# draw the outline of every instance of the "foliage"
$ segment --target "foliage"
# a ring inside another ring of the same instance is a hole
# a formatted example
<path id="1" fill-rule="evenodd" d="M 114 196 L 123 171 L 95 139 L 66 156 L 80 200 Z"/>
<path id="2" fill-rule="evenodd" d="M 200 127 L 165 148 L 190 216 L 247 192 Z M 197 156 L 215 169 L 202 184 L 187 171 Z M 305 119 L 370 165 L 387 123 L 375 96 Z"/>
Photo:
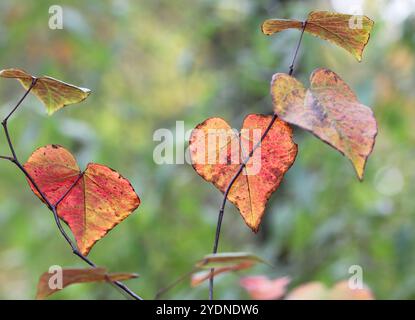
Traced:
<path id="1" fill-rule="evenodd" d="M 334 43 L 342 47 L 349 52 L 360 62 L 362 58 L 363 51 L 370 37 L 370 33 L 374 23 L 371 19 L 366 16 L 360 17 L 347 14 L 339 14 L 334 12 L 320 11 L 316 11 L 309 14 L 305 23 L 305 31 L 313 35 Z M 295 20 L 289 20 L 271 19 L 265 21 L 262 25 L 263 34 L 270 35 L 290 28 L 303 29 L 303 22 Z M 356 28 L 351 29 L 350 25 L 356 22 Z M 362 25 L 357 25 L 358 22 Z"/>
<path id="2" fill-rule="evenodd" d="M 57 208 L 58 216 L 68 224 L 75 237 L 79 249 L 83 255 L 87 255 L 94 244 L 104 236 L 119 223 L 129 216 L 140 205 L 140 200 L 128 180 L 112 169 L 102 165 L 90 163 L 85 170 L 81 172 L 72 154 L 61 146 L 50 145 L 36 150 L 31 156 L 24 166 L 45 196 L 53 203 L 58 203 Z M 33 192 L 42 200 L 41 196 L 30 182 Z"/>
<path id="3" fill-rule="evenodd" d="M 244 120 L 240 134 L 233 132 L 225 120 L 218 118 L 211 118 L 198 125 L 192 133 L 189 144 L 192 161 L 195 171 L 206 180 L 213 183 L 220 191 L 225 192 L 243 162 L 252 154 L 241 174 L 236 180 L 229 192 L 228 199 L 238 207 L 245 222 L 253 231 L 257 232 L 265 210 L 265 206 L 270 196 L 279 186 L 285 173 L 292 165 L 297 154 L 297 146 L 292 139 L 292 130 L 287 124 L 280 120 L 275 121 L 264 139 L 255 141 L 253 135 L 253 130 L 258 129 L 261 137 L 265 132 L 272 117 L 258 114 L 250 114 Z M 219 143 L 215 144 L 215 151 L 205 147 L 211 144 L 209 130 L 215 130 L 212 136 L 218 136 L 219 130 L 224 130 L 225 136 L 219 138 Z M 261 147 L 256 149 L 256 144 L 261 142 Z M 234 159 L 237 161 L 229 163 L 228 159 Z M 255 167 L 261 162 L 260 169 Z"/>
<path id="4" fill-rule="evenodd" d="M 310 77 L 310 88 L 306 91 L 301 83 L 296 79 L 285 74 L 275 74 L 272 83 L 272 91 L 275 111 L 281 119 L 311 132 L 325 142 L 332 146 L 350 159 L 354 165 L 359 179 L 363 179 L 364 170 L 367 158 L 373 149 L 377 132 L 377 125 L 372 111 L 369 107 L 362 105 L 348 85 L 334 72 L 326 69 L 316 69 Z"/>
<path id="5" fill-rule="evenodd" d="M 288 1 L 245 1 L 235 6 L 233 1 L 197 1 L 184 5 L 174 1 L 123 5 L 72 1 L 64 6 L 81 22 L 75 26 L 69 22 L 63 31 L 45 31 L 46 2 L 21 5 L 11 1 L 3 1 L 1 14 L 3 18 L 2 65 L 16 65 L 39 74 L 48 74 L 94 88 L 88 103 L 57 113 L 53 120 L 36 116 L 38 103 L 29 97 L 19 116 L 12 120 L 17 152 L 27 159 L 35 145 L 45 145 L 53 141 L 68 147 L 83 168 L 90 159 L 121 169 L 144 200 L 139 215 L 131 215 L 128 222 L 114 229 L 91 254 L 98 261 L 112 270 L 138 270 L 145 276 L 132 286 L 150 298 L 158 288 L 189 269 L 189 262 L 197 259 L 205 250 L 216 221 L 217 192 L 207 184 L 203 185 L 186 165 L 156 166 L 151 159 L 153 129 L 174 126 L 175 119 L 184 119 L 188 130 L 205 118 L 216 116 L 231 120 L 232 126 L 239 126 L 243 119 L 242 108 L 248 113 L 268 113 L 272 108 L 267 83 L 273 74 L 287 64 L 295 40 L 294 32 L 288 31 L 273 39 L 264 37 L 257 30 L 262 21 L 270 17 L 306 17 L 308 11 L 318 8 L 327 10 L 334 1 Z M 365 174 L 365 184 L 357 184 L 348 172 L 348 164 L 315 139 L 296 129 L 293 135 L 300 148 L 295 166 L 288 172 L 276 196 L 271 198 L 259 234 L 254 237 L 240 222 L 233 207 L 229 207 L 224 218 L 225 231 L 222 235 L 222 251 L 252 251 L 272 262 L 276 268 L 271 271 L 260 265 L 255 266 L 255 272 L 272 272 L 272 277 L 292 274 L 293 285 L 316 280 L 330 285 L 347 276 L 347 269 L 352 264 L 362 265 L 366 281 L 379 298 L 410 298 L 414 296 L 412 283 L 414 262 L 413 249 L 415 245 L 412 196 L 414 176 L 411 159 L 413 140 L 413 47 L 411 10 L 391 21 L 389 4 L 367 1 L 364 12 L 377 22 L 365 55 L 365 62 L 357 66 L 343 51 L 305 36 L 295 76 L 304 83 L 316 66 L 324 65 L 342 75 L 361 101 L 375 110 L 381 131 Z M 8 164 L 0 162 L 2 181 L 0 185 L 1 241 L 0 257 L 1 298 L 31 298 L 39 275 L 51 264 L 82 265 L 69 254 L 65 242 L 59 239 L 47 213 L 24 189 L 25 183 Z M 57 294 L 55 298 L 119 298 L 118 294 L 103 286 L 72 286 Z M 218 299 L 248 297 L 236 285 L 236 276 L 225 276 L 216 281 Z M 173 293 L 175 298 L 206 298 L 206 286 L 190 290 L 185 284 Z M 11 101 L 17 94 L 14 86 L 4 83 L 1 89 L 1 102 Z M 1 108 L 3 113 L 10 111 L 8 105 Z M 183 242 L 183 233 L 191 240 Z M 160 16 L 165 17 L 164 24 L 160 24 Z M 177 140 L 178 148 L 184 143 Z"/>

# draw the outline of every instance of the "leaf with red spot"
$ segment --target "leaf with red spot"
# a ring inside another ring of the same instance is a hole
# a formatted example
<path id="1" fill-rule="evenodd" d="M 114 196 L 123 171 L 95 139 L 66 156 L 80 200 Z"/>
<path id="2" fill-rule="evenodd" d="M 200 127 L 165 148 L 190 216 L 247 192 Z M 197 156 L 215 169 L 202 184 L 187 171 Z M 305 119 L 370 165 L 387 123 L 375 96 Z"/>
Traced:
<path id="1" fill-rule="evenodd" d="M 75 237 L 78 247 L 82 254 L 87 255 L 94 243 L 104 237 L 108 232 L 132 213 L 140 205 L 140 200 L 129 181 L 113 170 L 103 165 L 90 163 L 84 172 L 81 172 L 72 154 L 61 146 L 49 145 L 35 151 L 24 166 L 42 192 L 51 204 L 55 204 L 64 197 L 57 207 L 58 216 L 68 224 Z M 34 186 L 29 182 L 36 195 L 41 198 Z"/>
<path id="2" fill-rule="evenodd" d="M 284 296 L 286 292 L 286 288 L 291 280 L 289 277 L 283 277 L 275 279 L 269 279 L 264 276 L 251 276 L 240 279 L 240 284 L 248 293 L 253 299 L 258 300 L 275 300 L 280 299 Z"/>
<path id="3" fill-rule="evenodd" d="M 367 160 L 373 149 L 377 132 L 377 124 L 371 109 L 359 102 L 356 96 L 347 84 L 335 72 L 321 68 L 314 71 L 310 78 L 310 87 L 307 91 L 302 83 L 287 74 L 279 73 L 274 75 L 271 84 L 271 91 L 275 112 L 280 118 L 289 123 L 300 127 L 311 132 L 323 141 L 327 143 L 349 158 L 353 164 L 359 179 L 363 179 L 364 171 Z"/>
<path id="4" fill-rule="evenodd" d="M 374 23 L 371 19 L 366 16 L 344 14 L 324 11 L 314 11 L 309 14 L 306 23 L 304 31 L 333 43 L 343 48 L 353 55 L 359 62 L 362 60 L 362 54 L 364 49 L 370 38 L 370 33 Z M 287 29 L 303 29 L 303 22 L 296 20 L 274 19 L 268 19 L 262 25 L 262 30 L 264 34 L 269 35 L 280 32 Z"/>
<path id="5" fill-rule="evenodd" d="M 128 273 L 107 273 L 107 269 L 103 268 L 77 269 L 68 269 L 57 270 L 56 272 L 46 272 L 42 274 L 39 280 L 37 290 L 36 299 L 44 299 L 70 285 L 80 283 L 107 282 L 122 281 L 137 278 L 138 274 Z"/>
<path id="6" fill-rule="evenodd" d="M 223 194 L 244 162 L 253 150 L 272 121 L 272 117 L 258 114 L 250 114 L 244 120 L 242 129 L 239 135 L 230 127 L 226 121 L 220 118 L 210 118 L 197 126 L 192 132 L 190 139 L 190 153 L 193 166 L 197 173 L 206 180 L 213 183 Z M 236 205 L 246 223 L 253 231 L 257 232 L 263 216 L 268 199 L 281 183 L 284 175 L 293 163 L 297 154 L 297 146 L 293 141 L 291 128 L 280 119 L 276 119 L 260 146 L 256 149 L 231 188 L 227 199 Z"/>
<path id="7" fill-rule="evenodd" d="M 32 83 L 36 78 L 36 82 L 31 91 L 45 106 L 49 115 L 66 106 L 71 104 L 78 103 L 86 99 L 89 95 L 91 91 L 89 89 L 75 86 L 53 78 L 48 76 L 35 77 L 28 73 L 20 69 L 5 69 L 0 71 L 0 76 L 6 78 L 13 78 L 18 80 L 27 91 L 32 84 Z"/>

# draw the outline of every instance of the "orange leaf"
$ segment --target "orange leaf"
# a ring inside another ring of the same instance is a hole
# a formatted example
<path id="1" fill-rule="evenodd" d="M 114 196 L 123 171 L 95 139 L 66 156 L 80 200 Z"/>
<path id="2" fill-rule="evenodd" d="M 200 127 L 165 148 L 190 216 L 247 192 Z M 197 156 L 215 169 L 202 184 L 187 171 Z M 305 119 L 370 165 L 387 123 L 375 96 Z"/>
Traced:
<path id="1" fill-rule="evenodd" d="M 311 87 L 307 90 L 298 80 L 288 75 L 280 73 L 273 76 L 271 88 L 275 113 L 283 120 L 309 131 L 348 157 L 354 165 L 358 178 L 362 181 L 366 162 L 373 149 L 377 132 L 377 124 L 371 109 L 360 103 L 350 87 L 335 73 L 329 70 L 321 68 L 314 71 L 310 78 Z"/>
<path id="2" fill-rule="evenodd" d="M 333 43 L 343 48 L 349 52 L 360 62 L 362 58 L 363 51 L 370 38 L 370 33 L 374 23 L 371 19 L 366 16 L 362 16 L 343 14 L 333 12 L 321 11 L 316 11 L 310 13 L 306 21 L 305 31 L 313 35 Z M 264 34 L 269 35 L 291 28 L 299 29 L 303 29 L 303 22 L 296 20 L 270 19 L 264 22 L 262 26 L 262 30 Z"/>
<path id="3" fill-rule="evenodd" d="M 47 76 L 43 76 L 41 77 L 36 77 L 37 81 L 33 88 L 31 90 L 36 96 L 45 106 L 49 115 L 69 104 L 79 103 L 87 98 L 91 91 L 88 89 L 75 86 Z M 6 69 L 0 71 L 0 76 L 6 78 L 14 78 L 18 80 L 27 91 L 35 78 L 35 77 L 19 69 Z"/>
<path id="4" fill-rule="evenodd" d="M 253 276 L 249 277 L 241 278 L 240 282 L 241 286 L 246 289 L 248 293 L 253 299 L 258 300 L 276 300 L 281 298 L 285 295 L 287 285 L 290 283 L 291 279 L 288 277 L 283 277 L 271 280 L 264 276 Z"/>
<path id="5" fill-rule="evenodd" d="M 331 288 L 328 288 L 323 284 L 319 282 L 313 282 L 307 283 L 296 288 L 292 290 L 289 294 L 286 299 L 289 300 L 373 300 L 374 298 L 372 293 L 370 289 L 366 288 L 358 289 L 351 289 L 348 284 L 348 281 L 341 281 L 337 283 Z"/>
<path id="6" fill-rule="evenodd" d="M 210 270 L 206 270 L 198 272 L 192 275 L 191 282 L 191 286 L 195 287 L 207 280 L 215 277 L 220 274 L 236 271 L 243 270 L 251 268 L 254 264 L 254 262 L 252 261 L 247 261 L 245 262 L 241 262 L 241 263 L 226 267 L 215 268 L 212 277 L 212 273 Z"/>
<path id="7" fill-rule="evenodd" d="M 92 268 L 90 269 L 62 269 L 61 288 L 57 288 L 57 281 L 58 273 L 52 273 L 46 272 L 42 274 L 39 280 L 37 290 L 36 299 L 43 299 L 55 293 L 72 284 L 80 283 L 103 282 L 110 282 L 126 280 L 139 277 L 137 274 L 127 273 L 116 273 L 108 274 L 106 268 Z"/>
<path id="8" fill-rule="evenodd" d="M 256 150 L 244 169 L 233 185 L 228 195 L 228 200 L 236 205 L 246 223 L 253 231 L 257 233 L 268 200 L 271 195 L 279 186 L 286 171 L 290 168 L 294 161 L 297 153 L 297 146 L 292 139 L 292 129 L 284 122 L 277 119 L 262 142 L 261 147 Z M 213 183 L 220 191 L 224 192 L 243 162 L 260 139 L 265 130 L 271 121 L 272 117 L 258 114 L 250 114 L 244 120 L 240 138 L 222 118 L 211 118 L 198 125 L 192 132 L 190 139 L 190 152 L 193 166 L 197 173 L 206 180 Z"/>
<path id="9" fill-rule="evenodd" d="M 60 146 L 54 145 L 49 145 L 35 151 L 24 166 L 40 189 L 51 203 L 55 204 L 72 187 L 70 191 L 60 203 L 57 208 L 58 216 L 68 224 L 74 235 L 79 249 L 86 256 L 95 242 L 104 237 L 106 233 L 131 214 L 140 205 L 140 200 L 128 180 L 115 171 L 105 166 L 97 164 L 88 164 L 85 171 L 81 173 L 75 159 L 70 152 Z M 31 184 L 32 189 L 39 198 L 41 197 Z"/>

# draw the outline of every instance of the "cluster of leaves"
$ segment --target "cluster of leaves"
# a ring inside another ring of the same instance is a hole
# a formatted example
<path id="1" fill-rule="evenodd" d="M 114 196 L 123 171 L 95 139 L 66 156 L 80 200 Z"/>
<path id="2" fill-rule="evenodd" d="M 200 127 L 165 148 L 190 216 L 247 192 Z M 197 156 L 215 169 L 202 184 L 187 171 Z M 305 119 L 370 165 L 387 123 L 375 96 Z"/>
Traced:
<path id="1" fill-rule="evenodd" d="M 105 281 L 110 282 L 135 278 L 136 274 L 108 274 L 105 269 L 96 267 L 86 257 L 95 243 L 102 238 L 112 229 L 132 213 L 140 204 L 140 200 L 129 181 L 114 170 L 106 166 L 93 163 L 88 164 L 85 170 L 81 171 L 77 164 L 75 157 L 67 150 L 57 145 L 47 145 L 36 150 L 22 167 L 19 162 L 12 147 L 13 157 L 9 159 L 18 165 L 25 174 L 32 191 L 61 219 L 68 225 L 74 236 L 77 245 L 72 247 L 75 253 L 95 268 L 87 269 L 63 269 L 63 287 L 73 283 Z M 36 96 L 45 106 L 50 115 L 67 105 L 81 102 L 89 96 L 91 90 L 71 85 L 47 76 L 35 77 L 20 69 L 8 69 L 0 71 L 0 77 L 17 79 L 27 91 L 23 99 L 29 91 L 33 92 Z M 52 275 L 45 273 L 40 279 L 37 298 L 43 298 L 57 291 L 50 288 L 47 279 Z M 3 124 L 7 129 L 7 120 Z"/>
<path id="2" fill-rule="evenodd" d="M 303 84 L 292 76 L 293 68 L 292 64 L 289 74 L 277 73 L 272 77 L 271 88 L 274 116 L 255 114 L 248 115 L 243 122 L 242 129 L 261 130 L 261 145 L 252 145 L 250 135 L 233 133 L 227 122 L 220 118 L 210 118 L 197 125 L 190 138 L 190 150 L 193 167 L 200 176 L 224 193 L 224 203 L 228 200 L 236 206 L 245 222 L 254 232 L 258 231 L 265 210 L 266 204 L 273 192 L 277 190 L 285 174 L 293 164 L 297 155 L 297 146 L 293 140 L 291 125 L 297 126 L 308 131 L 350 159 L 360 180 L 362 181 L 367 160 L 373 149 L 377 132 L 377 123 L 370 108 L 360 103 L 350 87 L 333 71 L 323 68 L 316 69 L 310 77 L 310 87 L 306 90 Z M 306 32 L 341 46 L 349 52 L 360 62 L 362 57 L 363 50 L 369 39 L 373 21 L 365 16 L 356 16 L 322 11 L 310 13 L 306 21 L 273 19 L 265 21 L 262 26 L 263 33 L 269 35 L 291 28 L 303 30 L 301 36 Z M 207 148 L 209 132 L 224 132 L 231 132 L 225 144 Z M 252 166 L 255 158 L 262 162 L 258 173 L 253 173 Z M 212 163 L 205 159 L 239 159 L 239 162 L 219 161 Z M 360 25 L 352 29 L 351 25 L 354 19 L 358 19 Z M 212 269 L 211 276 L 224 272 Z M 224 204 L 219 215 L 219 231 Z M 235 266 L 233 270 L 241 270 L 240 266 Z M 217 249 L 217 241 L 214 248 L 214 254 Z M 236 143 L 240 148 L 232 148 Z"/>
<path id="3" fill-rule="evenodd" d="M 307 91 L 300 82 L 289 74 L 278 73 L 273 76 L 271 83 L 271 92 L 275 114 L 279 118 L 273 122 L 271 116 L 252 114 L 245 118 L 242 129 L 260 129 L 264 135 L 261 146 L 261 158 L 262 164 L 260 173 L 249 175 L 252 156 L 260 150 L 251 144 L 249 137 L 234 135 L 226 146 L 216 147 L 213 157 L 211 148 L 204 148 L 207 142 L 207 130 L 231 130 L 230 126 L 222 118 L 211 118 L 198 125 L 193 132 L 190 139 L 190 147 L 193 166 L 198 174 L 224 192 L 241 165 L 243 166 L 242 175 L 236 179 L 227 196 L 229 201 L 237 206 L 246 223 L 253 231 L 257 232 L 269 197 L 279 186 L 284 175 L 292 165 L 297 155 L 297 146 L 294 142 L 289 124 L 298 126 L 310 132 L 346 156 L 352 161 L 359 179 L 363 178 L 364 168 L 368 157 L 373 149 L 377 132 L 376 120 L 370 108 L 362 105 L 348 85 L 334 72 L 322 67 L 314 71 L 310 78 L 310 87 Z M 349 29 L 351 15 L 323 12 L 312 12 L 305 22 L 293 20 L 266 20 L 262 27 L 263 32 L 268 35 L 290 28 L 298 28 L 344 47 L 360 61 L 363 49 L 367 42 L 373 22 L 368 17 L 363 17 L 363 29 Z M 225 164 L 205 164 L 204 159 L 234 157 L 228 147 L 232 143 L 232 139 L 238 139 L 240 147 L 238 151 L 239 163 Z"/>
<path id="4" fill-rule="evenodd" d="M 377 124 L 371 109 L 360 103 L 350 87 L 333 71 L 321 67 L 311 74 L 309 89 L 291 75 L 298 47 L 289 74 L 278 73 L 273 76 L 271 83 L 271 93 L 275 115 L 248 114 L 244 120 L 240 134 L 234 132 L 226 121 L 220 118 L 210 118 L 198 125 L 192 133 L 189 143 L 193 166 L 197 173 L 224 193 L 224 202 L 220 212 L 213 254 L 206 256 L 198 262 L 192 272 L 192 285 L 196 286 L 210 279 L 213 292 L 213 278 L 219 274 L 246 269 L 264 261 L 250 253 L 216 253 L 224 206 L 227 199 L 236 206 L 245 222 L 254 232 L 258 231 L 270 197 L 279 187 L 285 174 L 293 164 L 297 156 L 298 146 L 294 141 L 291 125 L 295 125 L 312 133 L 350 159 L 359 179 L 363 179 L 366 162 L 373 149 L 377 132 Z M 54 213 L 58 226 L 76 254 L 93 267 L 89 269 L 64 269 L 63 274 L 63 287 L 76 283 L 93 282 L 112 282 L 129 292 L 119 281 L 138 277 L 134 274 L 124 273 L 108 273 L 106 269 L 97 267 L 86 257 L 96 242 L 127 217 L 140 205 L 140 200 L 130 183 L 117 172 L 103 165 L 91 163 L 83 171 L 78 167 L 75 157 L 66 149 L 57 145 L 48 145 L 35 151 L 23 166 L 19 163 L 8 138 L 13 157 L 1 156 L 15 163 L 25 174 L 32 190 Z M 302 30 L 301 36 L 306 32 L 341 46 L 361 62 L 364 48 L 369 39 L 373 21 L 366 17 L 357 17 L 362 24 L 356 28 L 350 28 L 350 22 L 355 16 L 326 12 L 311 12 L 306 21 L 273 19 L 265 21 L 262 26 L 263 33 L 269 35 L 291 28 Z M 35 77 L 19 69 L 0 70 L 0 77 L 17 79 L 27 91 L 19 103 L 3 123 L 7 137 L 7 120 L 31 90 L 45 106 L 48 113 L 52 114 L 67 105 L 81 102 L 89 96 L 90 90 L 71 85 L 47 76 Z M 251 294 L 253 298 L 281 298 L 290 279 L 284 278 L 272 281 L 262 278 L 243 279 L 241 283 Z M 344 289 L 344 282 L 331 289 L 326 288 L 320 284 L 311 284 L 293 291 L 288 297 L 295 298 L 307 297 L 308 292 L 318 286 L 321 297 L 333 298 L 348 294 Z M 215 147 L 212 154 L 211 148 L 205 148 L 210 130 L 231 132 L 225 145 Z M 39 282 L 37 297 L 44 298 L 57 291 L 49 286 L 51 275 L 45 272 Z M 75 247 L 60 226 L 59 219 L 63 220 L 69 227 L 76 241 Z M 260 144 L 254 144 L 250 136 L 243 132 L 255 130 L 261 131 Z M 205 164 L 208 158 L 221 159 L 238 159 L 237 163 L 223 162 Z M 260 172 L 252 173 L 257 153 L 261 162 Z M 239 146 L 236 150 L 228 147 L 235 144 Z"/>

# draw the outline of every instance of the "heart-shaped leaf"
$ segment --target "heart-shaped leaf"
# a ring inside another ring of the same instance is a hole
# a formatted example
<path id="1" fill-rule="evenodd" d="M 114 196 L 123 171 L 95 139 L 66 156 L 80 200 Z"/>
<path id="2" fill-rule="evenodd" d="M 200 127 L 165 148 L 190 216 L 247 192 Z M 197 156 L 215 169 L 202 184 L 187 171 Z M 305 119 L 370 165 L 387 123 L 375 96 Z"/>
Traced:
<path id="1" fill-rule="evenodd" d="M 253 299 L 258 300 L 276 300 L 281 298 L 285 295 L 287 287 L 291 280 L 289 277 L 283 277 L 271 280 L 264 276 L 251 276 L 240 279 L 240 285 L 245 288 L 248 293 Z"/>
<path id="2" fill-rule="evenodd" d="M 335 73 L 329 70 L 321 68 L 314 71 L 310 78 L 310 87 L 307 91 L 300 82 L 289 75 L 280 73 L 273 76 L 271 88 L 275 113 L 283 120 L 309 131 L 348 157 L 354 165 L 358 178 L 362 180 L 367 159 L 373 149 L 377 132 L 377 124 L 371 109 L 360 103 L 350 87 Z"/>
<path id="3" fill-rule="evenodd" d="M 370 38 L 370 33 L 374 23 L 371 19 L 365 16 L 342 14 L 333 12 L 321 11 L 315 11 L 310 13 L 306 21 L 305 31 L 313 35 L 329 41 L 345 49 L 353 55 L 358 61 L 362 61 L 362 54 L 364 49 Z M 262 26 L 262 30 L 264 34 L 269 35 L 288 29 L 303 29 L 303 22 L 296 20 L 270 19 L 264 22 Z"/>
<path id="4" fill-rule="evenodd" d="M 289 300 L 373 300 L 374 298 L 371 290 L 365 287 L 360 289 L 358 288 L 354 289 L 349 287 L 348 281 L 340 281 L 331 288 L 326 287 L 323 283 L 317 282 L 312 282 L 304 284 L 294 289 L 287 295 L 286 299 Z"/>
<path id="5" fill-rule="evenodd" d="M 297 152 L 297 146 L 293 141 L 291 128 L 284 122 L 278 119 L 274 123 L 259 147 L 253 153 L 239 177 L 235 181 L 228 195 L 228 200 L 236 205 L 246 223 L 253 231 L 257 233 L 268 200 L 271 195 L 279 186 L 286 172 L 294 162 Z M 190 153 L 193 166 L 197 173 L 206 180 L 213 183 L 220 191 L 225 192 L 229 184 L 257 143 L 261 142 L 261 137 L 272 120 L 271 116 L 251 114 L 244 119 L 242 129 L 239 135 L 221 118 L 211 118 L 198 125 L 192 132 L 190 139 Z"/>
<path id="6" fill-rule="evenodd" d="M 35 151 L 24 166 L 42 192 L 53 205 L 65 196 L 57 208 L 58 215 L 68 224 L 74 235 L 79 249 L 83 255 L 87 255 L 94 243 L 104 237 L 106 233 L 130 215 L 140 205 L 140 200 L 128 180 L 115 171 L 105 166 L 91 163 L 87 167 L 85 171 L 81 173 L 75 159 L 70 152 L 60 146 L 54 145 L 48 145 Z M 32 184 L 32 189 L 39 198 L 41 198 Z"/>
<path id="7" fill-rule="evenodd" d="M 47 76 L 35 77 L 20 69 L 5 69 L 0 71 L 0 76 L 6 78 L 13 78 L 18 80 L 27 91 L 32 84 L 32 80 L 36 79 L 36 83 L 31 90 L 35 95 L 45 106 L 49 115 L 62 108 L 65 106 L 83 101 L 88 97 L 91 91 L 88 89 L 75 86 Z"/>
<path id="8" fill-rule="evenodd" d="M 55 273 L 44 272 L 39 279 L 37 290 L 36 299 L 43 299 L 55 293 L 72 284 L 98 282 L 107 282 L 122 281 L 130 279 L 137 278 L 138 274 L 128 273 L 114 273 L 108 274 L 106 268 L 75 269 L 71 269 L 63 269 Z M 60 280 L 59 277 L 63 277 Z"/>

